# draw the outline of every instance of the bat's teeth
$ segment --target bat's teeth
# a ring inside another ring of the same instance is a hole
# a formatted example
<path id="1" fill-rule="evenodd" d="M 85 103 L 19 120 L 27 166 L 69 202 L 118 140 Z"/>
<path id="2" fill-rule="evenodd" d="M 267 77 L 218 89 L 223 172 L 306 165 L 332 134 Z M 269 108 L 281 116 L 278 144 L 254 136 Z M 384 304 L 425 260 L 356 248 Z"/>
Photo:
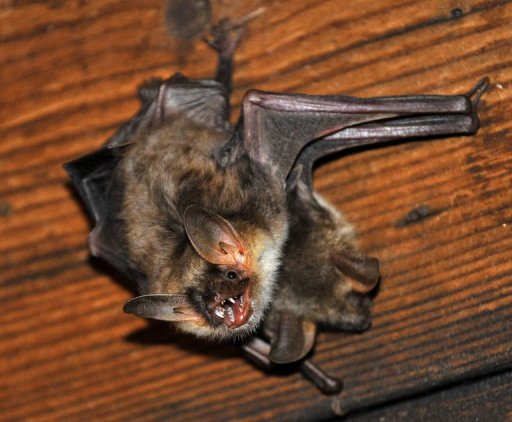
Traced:
<path id="1" fill-rule="evenodd" d="M 235 299 L 232 297 L 228 298 L 227 300 L 233 304 L 235 304 Z"/>
<path id="2" fill-rule="evenodd" d="M 235 320 L 234 312 L 232 308 L 230 307 L 228 307 L 227 310 L 228 316 L 231 323 L 233 323 Z"/>
<path id="3" fill-rule="evenodd" d="M 215 311 L 215 315 L 216 315 L 220 318 L 224 318 L 224 310 L 219 307 L 217 307 Z"/>

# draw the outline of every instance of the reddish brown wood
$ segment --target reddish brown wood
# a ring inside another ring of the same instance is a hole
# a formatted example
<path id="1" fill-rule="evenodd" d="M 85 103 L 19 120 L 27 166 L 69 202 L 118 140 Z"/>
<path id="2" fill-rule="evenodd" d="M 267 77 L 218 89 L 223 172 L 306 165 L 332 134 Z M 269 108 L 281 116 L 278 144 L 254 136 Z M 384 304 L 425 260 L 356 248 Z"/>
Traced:
<path id="1" fill-rule="evenodd" d="M 338 398 L 326 398 L 299 376 L 269 376 L 248 365 L 231 346 L 205 345 L 122 313 L 122 305 L 130 296 L 110 269 L 89 259 L 85 244 L 89 223 L 66 178 L 62 163 L 98 147 L 137 108 L 136 85 L 153 76 L 165 77 L 177 70 L 193 77 L 212 75 L 216 56 L 199 41 L 177 41 L 169 39 L 163 20 L 164 1 L 6 1 L 0 2 L 0 413 L 3 420 L 260 420 L 313 419 L 389 403 L 511 367 L 512 351 L 512 213 L 511 209 L 512 129 L 512 2 L 501 0 L 391 0 L 350 2 L 302 0 L 284 2 L 219 0 L 214 3 L 214 16 L 241 16 L 263 5 L 267 13 L 251 23 L 237 56 L 234 103 L 237 108 L 244 92 L 251 87 L 276 91 L 367 96 L 421 93 L 458 93 L 466 91 L 481 77 L 488 74 L 493 82 L 481 105 L 482 128 L 476 136 L 416 142 L 338 156 L 317 170 L 316 185 L 358 228 L 363 249 L 381 258 L 383 275 L 376 300 L 374 326 L 365 334 L 321 333 L 314 359 L 345 380 L 345 389 Z M 415 224 L 399 225 L 411 209 L 427 206 L 433 214 Z"/>

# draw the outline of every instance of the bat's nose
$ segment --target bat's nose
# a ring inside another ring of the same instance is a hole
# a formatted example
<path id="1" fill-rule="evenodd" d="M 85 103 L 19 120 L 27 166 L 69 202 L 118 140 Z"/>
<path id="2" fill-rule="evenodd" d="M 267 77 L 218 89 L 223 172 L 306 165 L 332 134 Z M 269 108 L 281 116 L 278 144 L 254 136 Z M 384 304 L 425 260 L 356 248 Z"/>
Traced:
<path id="1" fill-rule="evenodd" d="M 245 289 L 241 294 L 225 297 L 219 294 L 217 294 L 213 303 L 210 307 L 211 317 L 220 322 L 224 323 L 227 327 L 232 329 L 240 327 L 248 321 L 252 313 L 252 307 L 249 293 L 249 289 Z"/>

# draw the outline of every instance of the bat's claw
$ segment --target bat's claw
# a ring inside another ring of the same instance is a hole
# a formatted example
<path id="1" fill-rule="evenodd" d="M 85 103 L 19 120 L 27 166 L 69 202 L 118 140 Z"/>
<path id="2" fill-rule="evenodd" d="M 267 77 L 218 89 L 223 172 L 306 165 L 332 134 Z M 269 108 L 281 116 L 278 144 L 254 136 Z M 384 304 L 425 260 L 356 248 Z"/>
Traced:
<path id="1" fill-rule="evenodd" d="M 233 55 L 238 45 L 244 30 L 244 27 L 233 24 L 228 18 L 223 18 L 210 29 L 210 37 L 205 36 L 204 40 L 210 47 L 218 52 L 221 57 L 226 58 L 231 58 Z"/>
<path id="2" fill-rule="evenodd" d="M 478 104 L 481 97 L 485 91 L 489 88 L 490 82 L 490 78 L 487 76 L 478 81 L 476 85 L 467 92 L 465 96 L 469 98 L 472 102 L 475 108 Z"/>
<path id="3" fill-rule="evenodd" d="M 232 57 L 238 45 L 244 30 L 244 26 L 235 28 L 227 18 L 224 18 L 217 24 L 212 27 L 211 32 L 212 39 L 207 41 L 210 47 L 214 49 L 223 57 Z"/>
<path id="4" fill-rule="evenodd" d="M 265 8 L 261 7 L 252 12 L 240 19 L 233 21 L 228 18 L 222 18 L 217 24 L 213 25 L 210 31 L 210 37 L 205 36 L 205 40 L 209 46 L 218 52 L 221 57 L 231 58 L 238 45 L 247 23 L 265 12 Z"/>

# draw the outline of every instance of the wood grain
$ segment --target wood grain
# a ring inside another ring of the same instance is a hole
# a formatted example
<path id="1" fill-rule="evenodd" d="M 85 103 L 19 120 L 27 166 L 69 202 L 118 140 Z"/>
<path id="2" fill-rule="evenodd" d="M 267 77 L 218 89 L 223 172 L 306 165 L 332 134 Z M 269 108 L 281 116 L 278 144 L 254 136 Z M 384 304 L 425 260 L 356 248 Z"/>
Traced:
<path id="1" fill-rule="evenodd" d="M 267 13 L 250 24 L 238 54 L 233 103 L 236 111 L 245 90 L 255 87 L 274 91 L 371 96 L 422 93 L 465 93 L 481 76 L 490 75 L 493 84 L 481 103 L 482 128 L 476 136 L 423 141 L 338 155 L 318 168 L 315 185 L 357 226 L 363 248 L 381 259 L 383 274 L 375 303 L 373 328 L 361 335 L 321 333 L 314 357 L 325 369 L 344 378 L 345 390 L 337 397 L 323 397 L 297 374 L 277 376 L 261 373 L 243 360 L 232 346 L 203 344 L 177 334 L 164 325 L 148 323 L 122 314 L 122 305 L 130 296 L 120 277 L 100 263 L 88 258 L 85 242 L 90 225 L 62 170 L 63 163 L 96 148 L 137 109 L 136 86 L 146 79 L 180 71 L 194 78 L 212 75 L 216 56 L 201 42 L 170 40 L 164 22 L 164 1 L 77 1 L 0 0 L 0 403 L 0 420 L 248 420 L 311 420 L 395 403 L 475 378 L 512 368 L 512 206 L 512 59 L 512 2 L 501 0 L 428 0 L 334 1 L 292 0 L 287 2 L 222 0 L 213 2 L 214 16 L 238 17 L 264 5 Z M 416 414 L 452 398 L 433 394 L 415 401 Z M 412 224 L 401 224 L 411 209 L 429 209 L 428 216 Z M 499 389 L 510 384 L 510 375 L 489 379 Z M 447 412 L 465 410 L 448 404 Z M 511 410 L 504 405 L 502 415 Z"/>
<path id="2" fill-rule="evenodd" d="M 489 420 L 508 421 L 512 419 L 512 402 L 510 398 L 510 392 L 512 388 L 512 373 L 508 372 L 469 382 L 460 383 L 448 388 L 434 391 L 427 395 L 358 414 L 346 418 L 346 422 L 359 422 L 412 421 L 425 422 L 437 420 L 463 420 L 468 421 Z"/>

